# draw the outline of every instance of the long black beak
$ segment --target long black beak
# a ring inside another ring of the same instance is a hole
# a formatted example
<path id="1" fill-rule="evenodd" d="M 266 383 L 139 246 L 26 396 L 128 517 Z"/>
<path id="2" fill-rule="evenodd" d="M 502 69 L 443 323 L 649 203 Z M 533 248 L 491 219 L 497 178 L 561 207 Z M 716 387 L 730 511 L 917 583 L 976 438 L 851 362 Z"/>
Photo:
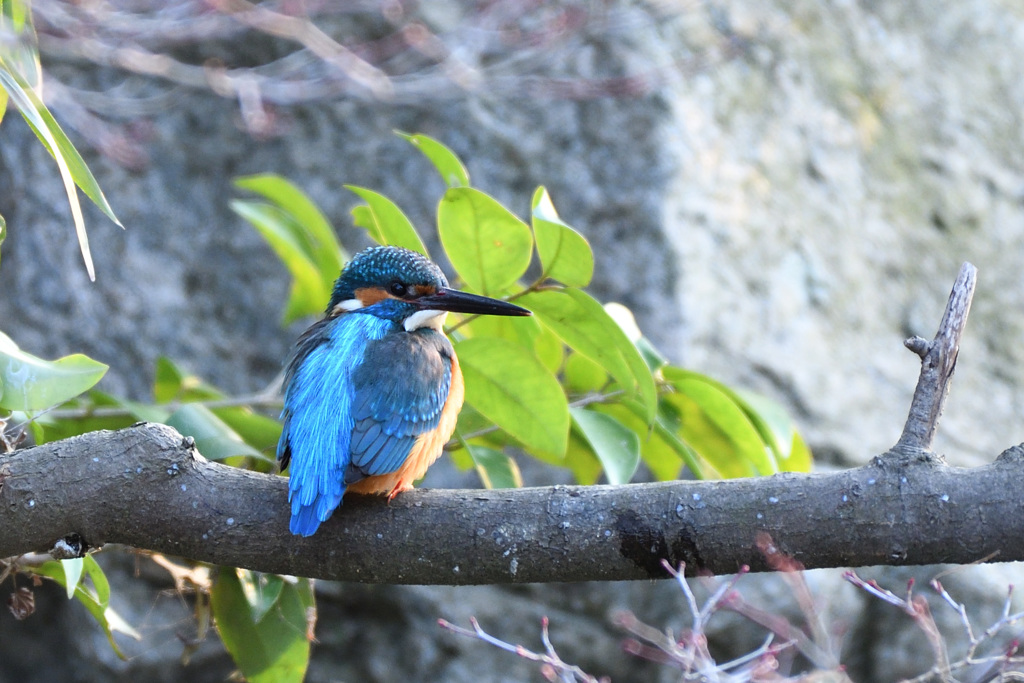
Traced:
<path id="1" fill-rule="evenodd" d="M 436 293 L 422 296 L 416 299 L 415 303 L 423 309 L 430 309 L 461 313 L 488 315 L 515 316 L 529 316 L 533 313 L 526 309 L 504 301 L 447 288 L 438 288 Z"/>

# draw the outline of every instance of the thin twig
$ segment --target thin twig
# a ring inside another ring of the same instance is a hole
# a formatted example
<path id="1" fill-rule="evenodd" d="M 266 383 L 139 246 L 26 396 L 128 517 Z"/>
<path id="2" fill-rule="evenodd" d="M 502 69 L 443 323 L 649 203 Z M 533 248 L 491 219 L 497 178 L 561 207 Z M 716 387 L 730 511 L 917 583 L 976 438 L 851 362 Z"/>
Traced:
<path id="1" fill-rule="evenodd" d="M 772 645 L 776 634 L 769 632 L 761 646 L 744 655 L 738 657 L 734 659 L 718 665 L 718 668 L 724 672 L 736 669 L 753 661 L 765 655 L 774 655 L 792 646 L 795 641 L 791 641 L 777 645 Z"/>
<path id="2" fill-rule="evenodd" d="M 218 399 L 191 401 L 173 401 L 149 405 L 147 408 L 173 413 L 187 404 L 201 405 L 210 409 L 237 407 L 264 408 L 281 408 L 283 399 L 281 395 L 284 379 L 284 372 L 280 372 L 266 387 L 255 393 Z M 55 409 L 46 413 L 50 418 L 70 420 L 97 417 L 132 417 L 134 413 L 131 408 L 119 406 L 87 406 L 79 408 Z"/>
<path id="3" fill-rule="evenodd" d="M 980 635 L 976 636 L 968 618 L 966 606 L 951 596 L 937 579 L 933 579 L 930 584 L 948 606 L 958 613 L 969 642 L 968 652 L 955 661 L 950 663 L 947 651 L 946 642 L 930 612 L 927 601 L 922 597 L 913 595 L 913 580 L 909 581 L 906 596 L 902 598 L 881 587 L 874 581 L 865 581 L 851 570 L 843 573 L 844 579 L 873 596 L 899 608 L 911 617 L 924 632 L 935 654 L 936 662 L 929 670 L 913 678 L 901 680 L 901 683 L 927 683 L 937 680 L 960 680 L 952 678 L 954 673 L 987 665 L 989 670 L 972 676 L 971 680 L 982 682 L 996 681 L 1024 680 L 1024 675 L 1006 669 L 1011 666 L 1018 667 L 1024 663 L 1024 657 L 1017 656 L 1017 641 L 1013 641 L 998 654 L 978 656 L 978 650 L 993 639 L 1003 628 L 1013 625 L 1024 618 L 1024 612 L 1010 615 L 1010 610 L 1013 587 L 1010 586 L 1001 617 Z"/>
<path id="4" fill-rule="evenodd" d="M 241 407 L 280 408 L 282 404 L 282 399 L 279 395 L 262 392 L 258 393 L 221 399 L 193 401 L 188 402 L 176 401 L 155 404 L 146 407 L 172 413 L 187 405 L 201 405 L 210 409 Z M 101 406 L 55 410 L 48 413 L 51 418 L 72 420 L 93 417 L 130 417 L 134 414 L 131 409 L 117 406 Z"/>
<path id="5" fill-rule="evenodd" d="M 700 632 L 703 627 L 701 610 L 692 591 L 689 587 L 684 575 L 686 563 L 680 562 L 677 570 L 668 560 L 663 559 L 661 563 L 677 582 L 686 600 L 692 619 L 692 623 L 691 627 L 694 632 Z"/>
<path id="6" fill-rule="evenodd" d="M 229 15 L 241 23 L 265 33 L 296 41 L 325 62 L 336 68 L 347 77 L 370 91 L 376 99 L 388 100 L 393 94 L 394 88 L 387 74 L 359 57 L 350 49 L 338 43 L 307 19 L 273 11 L 243 0 L 215 0 L 210 3 L 219 11 Z"/>
<path id="7" fill-rule="evenodd" d="M 542 640 L 545 647 L 546 653 L 542 654 L 531 651 L 520 645 L 513 645 L 489 634 L 482 629 L 475 617 L 470 617 L 472 630 L 461 627 L 442 619 L 438 619 L 439 626 L 456 634 L 478 639 L 498 648 L 534 662 L 541 663 L 543 667 L 550 667 L 551 671 L 558 674 L 561 680 L 566 682 L 579 681 L 586 683 L 599 683 L 608 679 L 599 679 L 585 672 L 578 666 L 568 664 L 561 659 L 550 642 L 547 617 L 542 618 Z"/>
<path id="8" fill-rule="evenodd" d="M 926 453 L 930 451 L 949 389 L 949 385 L 956 363 L 960 341 L 967 319 L 976 284 L 977 268 L 966 261 L 962 266 L 953 287 L 942 319 L 934 339 L 929 342 L 918 336 L 905 341 L 906 347 L 921 356 L 922 368 L 902 435 L 893 450 L 904 453 Z"/>

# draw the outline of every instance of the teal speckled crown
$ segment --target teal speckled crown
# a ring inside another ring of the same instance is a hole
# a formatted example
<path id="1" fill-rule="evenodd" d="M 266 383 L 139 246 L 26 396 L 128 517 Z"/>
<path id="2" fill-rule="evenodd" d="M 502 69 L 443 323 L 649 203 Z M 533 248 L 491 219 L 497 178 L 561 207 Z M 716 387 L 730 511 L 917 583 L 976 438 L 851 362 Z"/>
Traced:
<path id="1" fill-rule="evenodd" d="M 390 283 L 398 281 L 408 286 L 417 285 L 424 285 L 436 288 L 447 288 L 449 283 L 440 268 L 424 256 L 416 252 L 404 248 L 392 246 L 377 246 L 358 252 L 344 268 L 335 283 L 327 311 L 330 312 L 338 303 L 355 298 L 356 289 L 375 287 L 387 288 Z"/>

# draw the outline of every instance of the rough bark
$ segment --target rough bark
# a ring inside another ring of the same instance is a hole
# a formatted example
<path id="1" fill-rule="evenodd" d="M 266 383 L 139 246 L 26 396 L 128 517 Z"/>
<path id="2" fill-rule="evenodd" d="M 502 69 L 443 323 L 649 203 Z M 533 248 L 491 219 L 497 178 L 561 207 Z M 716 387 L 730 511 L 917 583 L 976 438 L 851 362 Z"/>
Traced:
<path id="1" fill-rule="evenodd" d="M 5 512 L 0 534 L 0 558 L 46 549 L 60 556 L 113 542 L 208 562 L 277 573 L 371 583 L 464 584 L 642 579 L 666 577 L 662 562 L 686 563 L 688 572 L 730 573 L 745 565 L 756 571 L 771 568 L 766 552 L 782 551 L 808 568 L 1024 560 L 1024 520 L 1020 500 L 1024 448 L 1008 449 L 992 465 L 971 469 L 951 468 L 929 450 L 949 387 L 976 280 L 976 268 L 963 264 L 934 341 L 908 340 L 907 346 L 922 356 L 922 371 L 900 443 L 867 466 L 834 474 L 781 474 L 765 478 L 710 482 L 683 481 L 620 486 L 554 487 L 507 490 L 422 490 L 405 493 L 390 503 L 379 497 L 348 496 L 342 508 L 310 539 L 288 534 L 287 484 L 283 478 L 228 467 L 202 459 L 192 441 L 166 426 L 142 423 L 118 432 L 95 432 L 0 457 L 0 509 Z"/>
<path id="2" fill-rule="evenodd" d="M 0 557 L 48 549 L 65 536 L 76 534 L 89 546 L 118 543 L 208 562 L 279 573 L 372 583 L 465 584 L 662 578 L 661 559 L 687 563 L 688 571 L 732 572 L 745 563 L 756 571 L 768 568 L 757 543 L 759 534 L 769 533 L 776 547 L 809 567 L 967 563 L 990 557 L 999 561 L 1024 560 L 1024 517 L 1018 492 L 1024 487 L 1024 449 L 1011 449 L 989 466 L 970 469 L 950 468 L 931 456 L 884 455 L 865 467 L 834 474 L 782 474 L 764 478 L 709 482 L 674 482 L 618 486 L 524 488 L 515 490 L 418 490 L 401 495 L 389 505 L 383 498 L 352 496 L 315 536 L 305 539 L 288 534 L 287 482 L 282 477 L 253 473 L 204 460 L 185 437 L 162 425 L 142 424 L 116 432 L 97 432 L 8 455 L 0 461 L 0 505 L 6 521 L 0 530 Z"/>

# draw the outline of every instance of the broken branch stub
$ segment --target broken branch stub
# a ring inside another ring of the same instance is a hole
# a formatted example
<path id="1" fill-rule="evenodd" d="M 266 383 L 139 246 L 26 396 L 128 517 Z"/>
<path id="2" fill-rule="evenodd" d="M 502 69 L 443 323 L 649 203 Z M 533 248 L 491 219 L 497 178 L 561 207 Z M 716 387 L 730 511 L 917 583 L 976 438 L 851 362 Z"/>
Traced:
<path id="1" fill-rule="evenodd" d="M 977 268 L 968 262 L 964 262 L 950 294 L 944 314 L 934 339 L 929 342 L 920 337 L 912 337 L 904 342 L 906 347 L 921 357 L 922 367 L 902 435 L 893 450 L 905 454 L 930 452 L 931 448 L 956 364 L 960 340 L 966 324 L 976 284 Z"/>

